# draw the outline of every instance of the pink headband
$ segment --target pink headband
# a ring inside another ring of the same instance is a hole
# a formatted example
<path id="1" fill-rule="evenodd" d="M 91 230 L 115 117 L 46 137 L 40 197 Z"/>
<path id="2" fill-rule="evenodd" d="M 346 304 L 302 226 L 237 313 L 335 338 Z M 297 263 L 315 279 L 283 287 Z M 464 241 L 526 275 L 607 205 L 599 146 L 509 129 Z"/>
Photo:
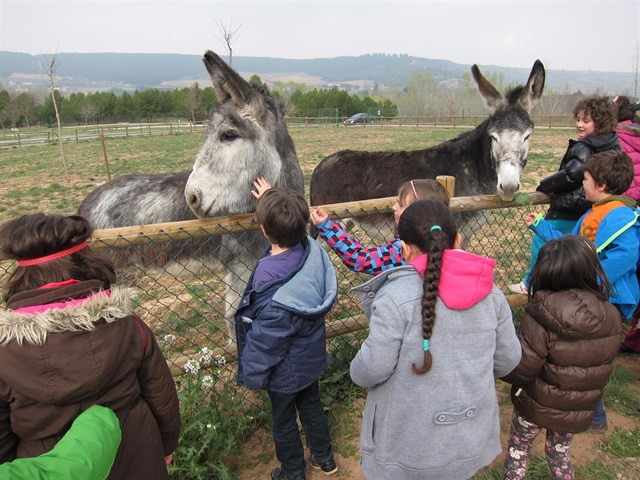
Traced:
<path id="1" fill-rule="evenodd" d="M 31 266 L 44 263 L 50 262 L 70 255 L 79 251 L 83 249 L 88 245 L 87 241 L 84 241 L 74 246 L 56 253 L 34 259 L 22 260 L 17 261 L 18 266 Z"/>
<path id="2" fill-rule="evenodd" d="M 414 185 L 413 179 L 412 181 L 411 179 L 410 183 L 412 190 L 416 199 L 417 201 L 418 199 L 418 197 L 416 189 Z"/>

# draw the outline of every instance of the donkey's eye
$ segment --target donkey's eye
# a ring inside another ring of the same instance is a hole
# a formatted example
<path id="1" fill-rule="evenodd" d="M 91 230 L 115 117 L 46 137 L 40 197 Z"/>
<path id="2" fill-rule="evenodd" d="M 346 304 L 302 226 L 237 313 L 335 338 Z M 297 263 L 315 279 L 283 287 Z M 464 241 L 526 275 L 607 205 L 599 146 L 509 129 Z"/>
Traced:
<path id="1" fill-rule="evenodd" d="M 239 136 L 235 131 L 231 130 L 222 133 L 221 137 L 221 141 L 226 142 L 231 142 L 239 138 Z"/>

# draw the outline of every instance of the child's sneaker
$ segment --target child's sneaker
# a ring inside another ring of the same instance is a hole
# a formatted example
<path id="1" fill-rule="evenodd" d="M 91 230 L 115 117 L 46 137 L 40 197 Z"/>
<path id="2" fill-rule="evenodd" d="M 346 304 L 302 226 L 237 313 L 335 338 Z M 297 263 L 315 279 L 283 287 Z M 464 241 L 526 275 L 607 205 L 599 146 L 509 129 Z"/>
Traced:
<path id="1" fill-rule="evenodd" d="M 507 286 L 508 290 L 512 292 L 512 293 L 528 295 L 528 290 L 524 282 L 519 282 L 521 283 L 509 285 Z"/>
<path id="2" fill-rule="evenodd" d="M 595 434 L 604 434 L 608 431 L 608 426 L 605 422 L 605 424 L 596 424 L 592 423 L 590 427 L 586 430 L 586 433 Z"/>
<path id="3" fill-rule="evenodd" d="M 281 467 L 277 467 L 271 471 L 271 480 L 306 480 L 305 472 L 304 471 L 293 474 L 286 474 Z"/>
<path id="4" fill-rule="evenodd" d="M 335 474 L 338 470 L 338 468 L 333 456 L 332 456 L 322 464 L 316 460 L 314 455 L 312 454 L 309 461 L 310 464 L 313 468 L 321 470 L 325 475 L 331 475 Z"/>

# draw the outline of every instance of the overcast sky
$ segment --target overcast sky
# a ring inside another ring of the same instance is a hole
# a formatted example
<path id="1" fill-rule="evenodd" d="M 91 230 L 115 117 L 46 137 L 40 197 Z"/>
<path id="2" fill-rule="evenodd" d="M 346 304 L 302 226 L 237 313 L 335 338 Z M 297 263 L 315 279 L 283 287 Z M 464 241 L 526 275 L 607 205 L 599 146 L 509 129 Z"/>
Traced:
<path id="1" fill-rule="evenodd" d="M 113 52 L 202 54 L 207 48 L 221 53 L 225 51 L 216 22 L 238 30 L 232 44 L 234 55 L 294 58 L 321 58 L 372 53 L 407 54 L 420 57 L 449 60 L 464 64 L 480 64 L 530 68 L 536 58 L 540 58 L 548 69 L 593 70 L 630 72 L 635 68 L 635 53 L 639 38 L 640 0 L 512 1 L 313 1 L 134 1 L 60 1 L 0 0 L 0 50 L 38 54 L 70 52 Z"/>

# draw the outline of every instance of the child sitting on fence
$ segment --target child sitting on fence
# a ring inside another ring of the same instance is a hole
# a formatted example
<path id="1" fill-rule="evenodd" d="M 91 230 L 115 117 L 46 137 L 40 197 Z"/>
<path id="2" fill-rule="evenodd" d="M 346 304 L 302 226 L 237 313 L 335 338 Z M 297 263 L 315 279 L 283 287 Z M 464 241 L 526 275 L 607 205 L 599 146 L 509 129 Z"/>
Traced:
<path id="1" fill-rule="evenodd" d="M 368 480 L 419 478 L 464 479 L 472 477 L 476 471 L 492 462 L 501 451 L 499 414 L 494 375 L 503 376 L 513 370 L 520 360 L 521 350 L 512 320 L 511 310 L 503 293 L 493 283 L 494 260 L 460 250 L 461 239 L 450 211 L 441 201 L 418 201 L 406 208 L 399 221 L 399 234 L 406 265 L 386 272 L 355 288 L 369 323 L 369 334 L 351 364 L 350 372 L 354 383 L 369 389 L 363 417 L 360 440 L 363 472 Z"/>
<path id="2" fill-rule="evenodd" d="M 621 313 L 621 319 L 627 319 L 631 317 L 640 299 L 640 290 L 636 274 L 639 258 L 640 236 L 639 212 L 634 207 L 636 202 L 623 194 L 629 187 L 634 176 L 632 162 L 625 153 L 611 150 L 592 155 L 585 163 L 583 183 L 587 201 L 593 202 L 593 207 L 579 219 L 571 233 L 585 237 L 594 242 L 605 274 L 612 286 L 609 299 Z M 544 241 L 563 236 L 563 232 L 554 229 L 551 223 L 541 218 L 541 215 L 529 214 L 524 220 L 530 229 Z M 603 402 L 601 399 L 591 428 L 591 432 L 600 433 L 606 432 L 607 422 Z"/>
<path id="3" fill-rule="evenodd" d="M 372 275 L 377 275 L 389 269 L 406 264 L 402 256 L 400 239 L 396 238 L 392 241 L 382 246 L 363 247 L 359 241 L 347 234 L 342 226 L 329 218 L 322 208 L 317 208 L 311 214 L 311 221 L 316 227 L 320 235 L 340 258 L 347 267 L 356 272 L 366 273 Z M 437 200 L 449 206 L 449 196 L 445 188 L 436 181 L 431 179 L 415 179 L 404 183 L 399 187 L 396 201 L 393 207 L 396 230 L 400 216 L 407 207 L 418 200 Z"/>
<path id="4" fill-rule="evenodd" d="M 296 192 L 273 188 L 263 190 L 256 185 L 259 195 L 255 217 L 270 245 L 256 265 L 241 300 L 235 317 L 238 352 L 238 383 L 249 388 L 267 390 L 272 404 L 273 435 L 277 457 L 281 465 L 270 473 L 273 480 L 305 480 L 305 457 L 296 419 L 298 413 L 311 451 L 310 465 L 332 475 L 338 470 L 333 455 L 328 423 L 321 403 L 318 379 L 330 360 L 326 348 L 325 316 L 337 298 L 337 280 L 333 266 L 326 252 L 305 233 L 309 218 L 309 208 L 304 198 Z"/>
<path id="5" fill-rule="evenodd" d="M 96 403 L 111 408 L 118 415 L 122 429 L 122 440 L 109 478 L 168 479 L 167 466 L 177 445 L 180 423 L 178 399 L 171 373 L 150 329 L 133 311 L 133 290 L 115 284 L 116 276 L 112 265 L 87 245 L 93 229 L 85 218 L 78 216 L 49 215 L 38 213 L 9 221 L 0 230 L 0 250 L 8 258 L 17 260 L 17 267 L 6 281 L 3 292 L 7 309 L 0 312 L 0 363 L 3 367 L 0 378 L 0 462 L 40 455 L 51 450 L 82 411 Z"/>
<path id="6" fill-rule="evenodd" d="M 506 480 L 525 479 L 529 453 L 535 439 L 542 428 L 546 429 L 545 453 L 551 470 L 551 479 L 574 479 L 569 449 L 573 434 L 587 431 L 592 423 L 596 406 L 600 400 L 612 369 L 618 346 L 621 327 L 618 309 L 607 301 L 611 287 L 599 261 L 595 246 L 591 241 L 583 237 L 568 235 L 563 238 L 549 241 L 540 251 L 531 276 L 530 297 L 519 331 L 522 348 L 522 358 L 518 367 L 502 380 L 512 383 L 511 396 L 514 407 L 507 455 L 504 463 Z"/>
<path id="7" fill-rule="evenodd" d="M 551 196 L 550 206 L 544 218 L 556 229 L 564 233 L 570 232 L 578 220 L 591 206 L 591 202 L 586 199 L 582 184 L 584 163 L 592 154 L 610 150 L 620 151 L 620 145 L 616 131 L 616 117 L 612 103 L 607 97 L 594 95 L 580 100 L 573 111 L 576 120 L 577 140 L 571 140 L 557 172 L 542 180 L 536 190 Z M 539 250 L 544 243 L 543 239 L 535 234 L 532 239 L 530 264 L 526 271 L 524 280 L 520 283 L 509 285 L 508 289 L 514 293 L 527 294 L 529 278 Z"/>

